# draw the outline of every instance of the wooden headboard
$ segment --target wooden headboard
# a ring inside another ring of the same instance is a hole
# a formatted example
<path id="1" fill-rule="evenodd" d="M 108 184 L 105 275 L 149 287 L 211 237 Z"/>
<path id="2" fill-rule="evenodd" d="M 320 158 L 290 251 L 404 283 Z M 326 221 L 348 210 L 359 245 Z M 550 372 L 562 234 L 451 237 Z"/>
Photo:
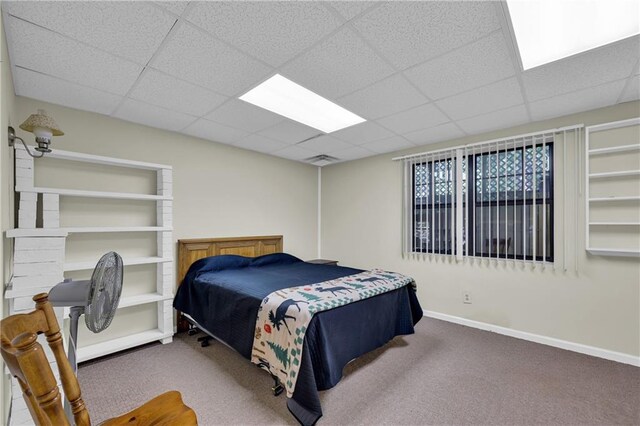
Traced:
<path id="1" fill-rule="evenodd" d="M 254 257 L 272 253 L 282 252 L 283 244 L 283 238 L 281 234 L 274 236 L 261 236 L 218 238 L 186 239 L 178 240 L 178 269 L 177 284 L 180 285 L 191 265 L 196 261 L 203 258 L 213 256 L 229 254 Z"/>
<path id="2" fill-rule="evenodd" d="M 196 261 L 206 257 L 229 254 L 253 257 L 273 253 L 282 252 L 283 244 L 283 238 L 281 234 L 274 236 L 263 236 L 216 238 L 186 239 L 178 240 L 178 268 L 177 285 L 179 286 L 182 282 L 191 265 Z M 189 325 L 179 311 L 177 314 L 177 321 L 178 331 L 184 331 L 188 329 Z"/>

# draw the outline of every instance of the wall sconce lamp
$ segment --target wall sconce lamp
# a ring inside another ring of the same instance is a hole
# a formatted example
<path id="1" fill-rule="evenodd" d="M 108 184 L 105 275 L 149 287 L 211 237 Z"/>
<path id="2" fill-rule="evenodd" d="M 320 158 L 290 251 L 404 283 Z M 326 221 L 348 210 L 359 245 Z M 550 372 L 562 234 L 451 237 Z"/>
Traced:
<path id="1" fill-rule="evenodd" d="M 51 142 L 52 136 L 60 136 L 64 135 L 56 122 L 41 109 L 35 114 L 30 115 L 19 127 L 23 130 L 33 133 L 35 136 L 35 140 L 38 146 L 34 149 L 42 154 L 34 155 L 29 149 L 24 140 L 16 135 L 13 128 L 9 125 L 8 132 L 9 147 L 14 145 L 16 139 L 21 141 L 30 156 L 37 158 L 43 157 L 45 153 L 51 152 L 49 146 Z"/>

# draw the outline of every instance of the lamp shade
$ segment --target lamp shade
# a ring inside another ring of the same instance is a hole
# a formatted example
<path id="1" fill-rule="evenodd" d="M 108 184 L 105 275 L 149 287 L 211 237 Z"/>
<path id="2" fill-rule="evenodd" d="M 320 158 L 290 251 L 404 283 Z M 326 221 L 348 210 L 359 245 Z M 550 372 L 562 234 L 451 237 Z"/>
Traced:
<path id="1" fill-rule="evenodd" d="M 60 136 L 64 135 L 64 134 L 55 121 L 51 117 L 47 115 L 45 110 L 39 109 L 36 114 L 30 115 L 19 127 L 23 130 L 33 133 L 40 132 L 46 129 L 50 131 L 53 136 Z"/>

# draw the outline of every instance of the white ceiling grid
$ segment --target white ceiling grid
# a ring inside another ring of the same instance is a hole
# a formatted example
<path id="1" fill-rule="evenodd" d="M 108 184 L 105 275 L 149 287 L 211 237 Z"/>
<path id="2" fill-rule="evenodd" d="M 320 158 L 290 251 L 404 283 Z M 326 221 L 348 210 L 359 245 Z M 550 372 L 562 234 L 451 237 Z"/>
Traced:
<path id="1" fill-rule="evenodd" d="M 2 1 L 2 7 L 16 94 L 286 158 L 299 161 L 323 153 L 346 161 L 639 99 L 639 35 L 522 73 L 502 5 L 498 2 L 365 2 L 343 1 L 315 2 L 128 2 Z M 363 123 L 318 138 L 319 131 L 236 99 L 277 72 L 369 120 Z"/>

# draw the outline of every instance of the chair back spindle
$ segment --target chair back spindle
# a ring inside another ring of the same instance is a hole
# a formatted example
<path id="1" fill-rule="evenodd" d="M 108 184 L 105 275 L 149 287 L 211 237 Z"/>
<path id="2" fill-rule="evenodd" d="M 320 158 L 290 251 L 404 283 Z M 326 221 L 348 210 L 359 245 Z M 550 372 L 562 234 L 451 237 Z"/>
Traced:
<path id="1" fill-rule="evenodd" d="M 11 373 L 18 381 L 28 408 L 34 420 L 43 425 L 68 425 L 69 423 L 64 413 L 61 397 L 57 383 L 43 349 L 37 341 L 38 334 L 44 334 L 57 363 L 63 389 L 72 409 L 75 425 L 80 426 L 90 426 L 90 419 L 81 395 L 79 384 L 74 374 L 64 351 L 60 329 L 52 306 L 47 298 L 47 294 L 41 293 L 32 298 L 36 303 L 36 310 L 27 314 L 17 314 L 4 319 L 0 323 L 0 338 L 2 355 Z"/>
<path id="2" fill-rule="evenodd" d="M 0 351 L 12 375 L 17 379 L 31 415 L 36 424 L 44 426 L 68 426 L 69 422 L 63 408 L 61 393 L 43 348 L 37 340 L 39 334 L 44 334 L 57 363 L 62 386 L 66 397 L 71 405 L 75 426 L 91 426 L 90 418 L 82 397 L 78 381 L 69 363 L 65 353 L 59 326 L 52 306 L 48 300 L 46 293 L 36 295 L 33 299 L 36 303 L 35 311 L 25 314 L 12 315 L 0 321 Z M 176 426 L 197 426 L 197 416 L 191 408 L 185 405 L 179 392 L 170 390 L 143 405 L 123 415 L 106 420 L 102 425 L 111 426 L 155 425 Z"/>

